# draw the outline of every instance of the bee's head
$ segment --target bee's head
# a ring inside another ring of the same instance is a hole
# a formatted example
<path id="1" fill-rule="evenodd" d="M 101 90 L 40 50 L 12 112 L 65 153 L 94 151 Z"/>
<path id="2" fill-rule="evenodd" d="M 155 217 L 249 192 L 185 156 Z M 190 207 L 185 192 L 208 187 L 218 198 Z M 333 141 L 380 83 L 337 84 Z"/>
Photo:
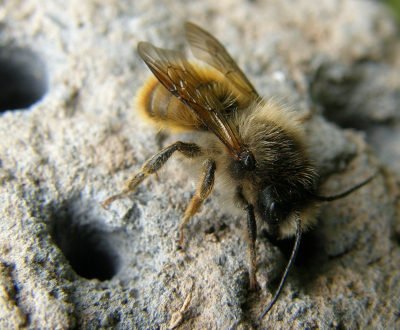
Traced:
<path id="1" fill-rule="evenodd" d="M 312 199 L 312 194 L 310 191 L 296 187 L 277 185 L 272 184 L 259 191 L 257 198 L 257 206 L 256 208 L 260 218 L 267 223 L 271 234 L 279 237 L 294 234 L 295 230 L 295 222 L 299 217 L 303 217 L 304 210 L 306 213 Z"/>

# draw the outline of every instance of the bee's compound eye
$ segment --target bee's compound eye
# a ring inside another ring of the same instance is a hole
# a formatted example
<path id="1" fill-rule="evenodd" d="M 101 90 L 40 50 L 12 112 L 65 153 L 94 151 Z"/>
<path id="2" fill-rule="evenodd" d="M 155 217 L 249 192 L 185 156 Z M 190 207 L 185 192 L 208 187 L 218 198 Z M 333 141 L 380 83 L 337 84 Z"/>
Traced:
<path id="1" fill-rule="evenodd" d="M 255 169 L 255 159 L 253 155 L 250 151 L 246 151 L 242 153 L 240 157 L 241 159 L 242 165 L 245 170 L 252 171 Z"/>
<path id="2" fill-rule="evenodd" d="M 274 202 L 270 205 L 269 210 L 269 218 L 271 222 L 279 223 L 282 219 L 283 221 L 284 213 L 283 208 L 281 203 L 275 202 Z"/>

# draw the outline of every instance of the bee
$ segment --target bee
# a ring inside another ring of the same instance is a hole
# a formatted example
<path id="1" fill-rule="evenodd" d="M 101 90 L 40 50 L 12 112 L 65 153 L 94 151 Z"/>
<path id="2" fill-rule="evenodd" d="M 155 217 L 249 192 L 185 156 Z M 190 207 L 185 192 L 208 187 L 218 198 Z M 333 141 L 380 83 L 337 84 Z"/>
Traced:
<path id="1" fill-rule="evenodd" d="M 318 176 L 316 167 L 307 150 L 307 140 L 302 122 L 295 113 L 283 106 L 277 100 L 261 98 L 253 86 L 220 42 L 209 33 L 192 23 L 186 22 L 185 27 L 186 38 L 194 55 L 200 62 L 190 62 L 180 51 L 158 48 L 147 42 L 140 42 L 137 47 L 138 53 L 153 74 L 138 94 L 137 108 L 144 117 L 158 125 L 161 130 L 184 132 L 199 132 L 201 137 L 195 142 L 178 141 L 163 149 L 148 160 L 139 171 L 127 182 L 127 186 L 121 193 L 106 200 L 104 206 L 132 191 L 151 174 L 155 174 L 176 152 L 202 165 L 202 172 L 196 192 L 190 201 L 180 225 L 180 246 L 184 239 L 184 229 L 189 221 L 199 210 L 204 201 L 211 195 L 217 175 L 227 197 L 246 217 L 246 235 L 248 240 L 249 258 L 250 290 L 254 290 L 256 286 L 256 254 L 257 222 L 266 225 L 270 234 L 278 238 L 296 236 L 293 250 L 276 293 L 261 317 L 265 316 L 277 300 L 296 257 L 302 233 L 315 223 L 318 207 L 323 202 L 342 198 L 371 181 L 373 176 L 348 190 L 335 196 L 326 197 L 318 194 Z"/>

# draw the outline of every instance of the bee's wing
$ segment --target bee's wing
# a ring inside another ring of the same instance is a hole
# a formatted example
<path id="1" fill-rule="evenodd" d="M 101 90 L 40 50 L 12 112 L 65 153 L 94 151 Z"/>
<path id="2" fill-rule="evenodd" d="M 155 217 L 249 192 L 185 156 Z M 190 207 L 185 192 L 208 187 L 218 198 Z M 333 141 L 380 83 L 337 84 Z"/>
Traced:
<path id="1" fill-rule="evenodd" d="M 236 132 L 229 124 L 226 117 L 222 114 L 223 106 L 208 85 L 204 84 L 196 71 L 181 52 L 177 51 L 158 48 L 147 42 L 140 42 L 138 45 L 138 52 L 155 76 L 169 91 L 197 114 L 208 128 L 211 131 L 223 142 L 233 156 L 238 159 L 244 149 L 238 140 Z"/>
<path id="2" fill-rule="evenodd" d="M 186 37 L 191 47 L 193 53 L 196 58 L 212 66 L 225 75 L 228 80 L 241 92 L 250 98 L 258 99 L 259 95 L 247 78 L 231 57 L 223 45 L 209 33 L 196 25 L 187 21 L 185 24 L 185 29 Z"/>

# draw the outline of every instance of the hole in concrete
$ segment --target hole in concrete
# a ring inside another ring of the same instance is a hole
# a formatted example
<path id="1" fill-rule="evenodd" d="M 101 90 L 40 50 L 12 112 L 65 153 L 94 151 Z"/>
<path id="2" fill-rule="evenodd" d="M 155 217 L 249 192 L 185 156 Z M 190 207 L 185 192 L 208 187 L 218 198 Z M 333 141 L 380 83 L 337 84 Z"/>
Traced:
<path id="1" fill-rule="evenodd" d="M 36 54 L 29 50 L 16 47 L 7 46 L 0 49 L 0 111 L 3 112 L 7 110 L 22 109 L 28 108 L 31 105 L 40 100 L 47 91 L 48 87 L 48 83 L 45 65 Z"/>
<path id="2" fill-rule="evenodd" d="M 82 277 L 89 279 L 97 278 L 99 281 L 109 280 L 117 273 L 119 261 L 118 257 L 108 242 L 109 233 L 104 232 L 94 226 L 94 224 L 82 224 L 85 219 L 81 215 L 75 216 L 79 213 L 73 211 L 74 208 L 66 203 L 66 204 L 52 212 L 50 230 L 53 240 L 62 251 L 76 273 Z"/>

